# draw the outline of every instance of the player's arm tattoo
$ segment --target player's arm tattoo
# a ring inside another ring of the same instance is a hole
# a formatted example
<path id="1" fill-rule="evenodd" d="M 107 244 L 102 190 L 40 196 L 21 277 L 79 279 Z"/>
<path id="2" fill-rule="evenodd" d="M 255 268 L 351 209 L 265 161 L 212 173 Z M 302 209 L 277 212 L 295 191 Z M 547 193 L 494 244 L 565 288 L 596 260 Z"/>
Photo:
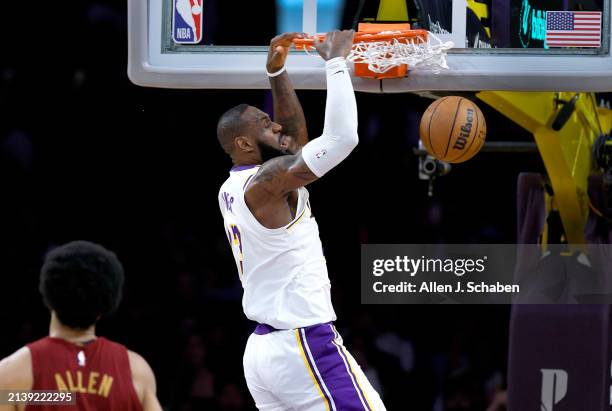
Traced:
<path id="1" fill-rule="evenodd" d="M 283 156 L 270 160 L 263 164 L 253 179 L 249 189 L 262 189 L 270 194 L 283 195 L 298 188 L 306 185 L 314 181 L 318 178 L 308 167 L 304 161 L 300 152 L 299 154 Z"/>
<path id="2" fill-rule="evenodd" d="M 272 91 L 274 107 L 274 120 L 283 126 L 283 133 L 292 136 L 294 139 L 288 150 L 292 153 L 297 153 L 308 141 L 308 136 L 305 118 L 301 105 L 286 71 L 280 75 L 270 79 Z"/>

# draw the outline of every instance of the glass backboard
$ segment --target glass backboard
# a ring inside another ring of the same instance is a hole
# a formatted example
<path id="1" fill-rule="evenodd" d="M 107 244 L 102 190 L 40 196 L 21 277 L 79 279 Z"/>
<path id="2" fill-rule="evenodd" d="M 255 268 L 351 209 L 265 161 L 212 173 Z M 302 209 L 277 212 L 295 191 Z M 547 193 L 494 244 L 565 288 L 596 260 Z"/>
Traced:
<path id="1" fill-rule="evenodd" d="M 453 41 L 454 45 L 448 56 L 449 69 L 436 74 L 429 71 L 411 71 L 406 78 L 378 80 L 353 78 L 356 90 L 372 92 L 394 92 L 436 90 L 462 91 L 491 90 L 592 91 L 612 91 L 612 58 L 610 54 L 610 0 L 273 0 L 262 2 L 234 2 L 226 0 L 129 0 L 129 76 L 134 83 L 145 86 L 181 88 L 268 88 L 264 67 L 268 41 L 276 34 L 287 31 L 321 32 L 352 27 L 356 22 L 407 21 L 414 28 L 424 28 L 445 41 Z M 296 88 L 320 89 L 325 87 L 324 63 L 319 57 L 296 50 L 288 59 L 288 69 Z"/>

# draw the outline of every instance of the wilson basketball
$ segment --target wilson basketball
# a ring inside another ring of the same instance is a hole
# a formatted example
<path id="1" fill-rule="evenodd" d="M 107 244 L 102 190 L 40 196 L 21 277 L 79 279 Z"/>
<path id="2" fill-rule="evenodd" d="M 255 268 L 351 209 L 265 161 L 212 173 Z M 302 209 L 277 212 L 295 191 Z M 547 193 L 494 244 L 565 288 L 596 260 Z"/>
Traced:
<path id="1" fill-rule="evenodd" d="M 479 108 L 470 100 L 456 96 L 447 96 L 437 100 L 430 105 L 422 116 L 420 124 L 420 138 L 429 154 L 442 161 L 450 163 L 460 163 L 470 159 L 481 149 L 485 141 L 486 133 L 486 123 L 483 115 Z"/>

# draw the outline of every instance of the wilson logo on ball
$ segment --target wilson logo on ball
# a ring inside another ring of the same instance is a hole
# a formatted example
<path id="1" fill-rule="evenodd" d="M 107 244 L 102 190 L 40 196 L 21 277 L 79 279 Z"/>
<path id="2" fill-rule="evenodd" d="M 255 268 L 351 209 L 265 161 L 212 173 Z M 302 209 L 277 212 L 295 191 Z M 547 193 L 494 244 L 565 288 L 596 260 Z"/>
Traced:
<path id="1" fill-rule="evenodd" d="M 463 125 L 460 129 L 460 133 L 458 138 L 452 148 L 463 150 L 469 138 L 472 127 L 473 118 L 474 110 L 469 108 L 467 110 L 467 123 Z"/>

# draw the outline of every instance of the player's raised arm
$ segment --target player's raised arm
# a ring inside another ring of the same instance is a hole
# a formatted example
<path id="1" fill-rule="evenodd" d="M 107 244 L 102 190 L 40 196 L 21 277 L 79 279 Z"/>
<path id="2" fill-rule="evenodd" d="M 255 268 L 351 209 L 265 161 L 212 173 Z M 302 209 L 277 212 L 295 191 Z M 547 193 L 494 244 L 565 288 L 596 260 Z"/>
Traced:
<path id="1" fill-rule="evenodd" d="M 293 154 L 297 153 L 308 141 L 308 137 L 306 123 L 302 108 L 285 68 L 285 64 L 289 51 L 294 39 L 303 37 L 302 33 L 291 32 L 277 36 L 271 40 L 266 67 L 270 81 L 273 98 L 274 110 L 274 121 L 282 125 L 284 135 L 283 139 L 286 139 L 287 151 Z"/>
<path id="2" fill-rule="evenodd" d="M 296 155 L 282 156 L 266 162 L 260 169 L 247 190 L 247 198 L 251 203 L 272 195 L 282 195 L 311 182 L 322 176 L 346 158 L 358 143 L 356 102 L 348 68 L 345 58 L 350 52 L 353 42 L 354 30 L 329 32 L 324 41 L 315 41 L 315 47 L 326 63 L 327 95 L 324 130 L 321 136 L 309 142 Z"/>

